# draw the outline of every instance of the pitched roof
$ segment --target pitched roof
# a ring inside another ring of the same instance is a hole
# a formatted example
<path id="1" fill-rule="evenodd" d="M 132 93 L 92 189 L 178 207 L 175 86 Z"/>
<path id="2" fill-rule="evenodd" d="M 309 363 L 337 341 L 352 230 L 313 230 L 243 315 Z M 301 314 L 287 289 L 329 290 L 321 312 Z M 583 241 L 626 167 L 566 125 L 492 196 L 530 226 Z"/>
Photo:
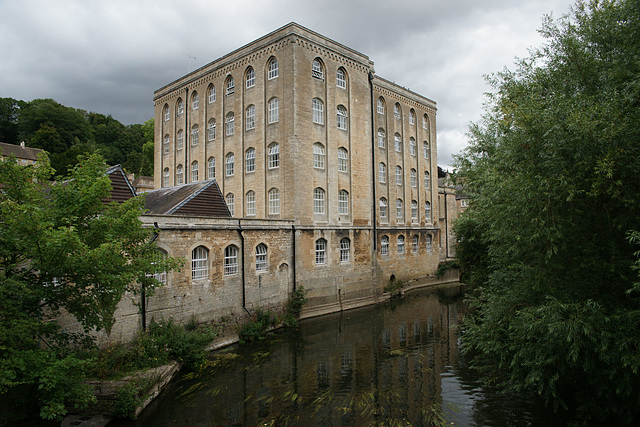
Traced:
<path id="1" fill-rule="evenodd" d="M 153 190 L 146 192 L 145 207 L 151 214 L 172 215 L 187 215 L 200 216 L 229 217 L 231 216 L 215 179 L 200 181 L 193 183 Z"/>
<path id="2" fill-rule="evenodd" d="M 36 161 L 39 153 L 43 151 L 42 149 L 35 148 L 12 144 L 0 142 L 0 156 L 9 156 L 13 155 L 19 159 L 24 159 Z"/>
<path id="3" fill-rule="evenodd" d="M 109 168 L 105 172 L 110 178 L 112 187 L 110 198 L 104 199 L 103 202 L 107 203 L 113 201 L 122 202 L 136 196 L 136 193 L 120 164 Z"/>

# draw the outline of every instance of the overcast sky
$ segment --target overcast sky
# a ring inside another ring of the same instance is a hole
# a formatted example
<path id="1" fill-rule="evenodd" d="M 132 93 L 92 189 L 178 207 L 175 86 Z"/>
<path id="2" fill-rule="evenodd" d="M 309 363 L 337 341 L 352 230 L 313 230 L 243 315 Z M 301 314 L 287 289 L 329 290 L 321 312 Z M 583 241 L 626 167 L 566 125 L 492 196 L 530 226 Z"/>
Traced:
<path id="1" fill-rule="evenodd" d="M 537 32 L 546 13 L 558 18 L 569 11 L 572 0 L 261 0 L 230 1 L 226 0 L 0 0 L 0 96 L 29 101 L 36 98 L 52 98 L 64 105 L 113 116 L 124 124 L 141 123 L 153 117 L 153 91 L 183 75 L 292 21 L 296 22 L 366 55 L 374 62 L 376 74 L 425 96 L 437 102 L 438 163 L 446 168 L 451 164 L 451 155 L 465 147 L 468 124 L 480 120 L 485 93 L 489 90 L 483 76 L 514 65 L 515 57 L 528 57 L 528 48 L 541 45 L 544 41 Z"/>

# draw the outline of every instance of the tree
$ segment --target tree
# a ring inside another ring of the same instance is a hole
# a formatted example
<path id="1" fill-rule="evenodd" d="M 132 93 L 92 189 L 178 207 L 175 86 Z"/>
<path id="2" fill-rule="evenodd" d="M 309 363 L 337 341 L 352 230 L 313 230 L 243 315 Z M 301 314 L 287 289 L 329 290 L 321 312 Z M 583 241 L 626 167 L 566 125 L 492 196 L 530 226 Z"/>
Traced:
<path id="1" fill-rule="evenodd" d="M 466 352 L 473 357 L 473 363 L 494 381 L 519 389 L 534 388 L 554 407 L 574 410 L 582 422 L 603 421 L 630 423 L 637 417 L 640 394 L 640 297 L 636 267 L 638 255 L 629 236 L 640 228 L 640 146 L 640 3 L 636 0 L 577 2 L 570 15 L 557 21 L 546 17 L 541 31 L 548 43 L 517 64 L 517 70 L 498 73 L 491 81 L 494 88 L 483 121 L 470 127 L 470 146 L 457 158 L 458 178 L 473 201 L 456 226 L 460 243 L 457 253 L 468 279 L 479 286 L 476 293 L 477 312 L 467 320 L 463 340 Z"/>
<path id="2" fill-rule="evenodd" d="M 161 284 L 148 274 L 178 268 L 178 262 L 174 259 L 160 257 L 152 241 L 152 231 L 143 228 L 138 218 L 145 202 L 136 197 L 123 203 L 102 203 L 110 192 L 110 180 L 104 172 L 106 166 L 99 155 L 89 155 L 73 168 L 65 181 L 53 183 L 49 181 L 53 173 L 45 156 L 40 159 L 37 167 L 19 166 L 12 158 L 0 162 L 0 314 L 0 401 L 17 405 L 36 402 L 43 418 L 57 418 L 65 413 L 65 404 L 70 402 L 85 403 L 92 397 L 82 382 L 85 368 L 90 363 L 77 355 L 77 349 L 93 345 L 88 332 L 94 330 L 111 331 L 116 307 L 126 292 L 138 292 L 141 284 L 148 293 Z M 72 314 L 84 328 L 77 333 L 63 331 L 55 320 L 62 311 Z"/>

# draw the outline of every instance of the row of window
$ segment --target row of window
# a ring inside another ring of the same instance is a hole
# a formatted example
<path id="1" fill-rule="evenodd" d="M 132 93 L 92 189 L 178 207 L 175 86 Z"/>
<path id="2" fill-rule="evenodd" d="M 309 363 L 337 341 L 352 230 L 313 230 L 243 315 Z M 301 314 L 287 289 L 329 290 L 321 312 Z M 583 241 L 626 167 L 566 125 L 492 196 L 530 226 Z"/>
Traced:
<path id="1" fill-rule="evenodd" d="M 327 239 L 321 238 L 315 241 L 315 261 L 316 265 L 325 265 L 327 262 Z M 351 258 L 351 244 L 350 239 L 345 237 L 346 238 L 341 239 L 339 248 L 340 250 L 340 262 L 345 263 L 350 262 Z"/>
<path id="2" fill-rule="evenodd" d="M 387 218 L 388 214 L 388 203 L 386 198 L 382 197 L 379 201 L 379 214 L 381 219 Z M 396 218 L 401 220 L 404 216 L 404 203 L 402 199 L 398 198 L 396 201 Z M 415 200 L 411 200 L 411 216 L 412 220 L 417 221 L 418 219 L 418 202 Z M 424 205 L 425 218 L 427 222 L 431 222 L 431 204 L 427 201 Z"/>
<path id="3" fill-rule="evenodd" d="M 384 115 L 386 110 L 386 102 L 383 97 L 379 97 L 377 101 L 377 113 L 383 115 Z M 395 120 L 402 120 L 402 109 L 399 103 L 394 104 L 394 110 L 393 112 Z M 410 109 L 409 114 L 409 124 L 413 126 L 416 122 L 416 113 L 414 109 Z M 423 114 L 422 128 L 429 131 L 429 118 L 427 114 Z"/>
<path id="4" fill-rule="evenodd" d="M 379 183 L 386 184 L 387 180 L 387 165 L 383 162 L 379 162 Z M 396 166 L 395 177 L 396 185 L 403 185 L 403 172 L 401 166 Z M 410 185 L 413 187 L 417 187 L 417 171 L 415 168 L 411 168 L 410 173 Z M 428 171 L 424 171 L 424 186 L 427 191 L 430 187 L 430 175 Z"/>
<path id="5" fill-rule="evenodd" d="M 389 255 L 389 236 L 383 235 L 380 241 L 380 253 L 383 257 Z M 397 239 L 397 254 L 405 254 L 405 235 L 399 235 Z M 415 234 L 412 238 L 412 253 L 418 253 L 419 249 L 419 236 Z M 429 233 L 426 237 L 426 248 L 427 252 L 432 252 L 432 237 Z"/>
<path id="6" fill-rule="evenodd" d="M 268 215 L 280 215 L 280 193 L 278 188 L 271 188 L 268 193 Z M 246 216 L 256 216 L 256 198 L 254 190 L 251 190 L 246 193 L 245 200 L 246 200 L 245 211 Z M 231 216 L 235 216 L 235 195 L 232 193 L 227 193 L 225 200 Z"/>
<path id="7" fill-rule="evenodd" d="M 386 146 L 386 134 L 385 129 L 379 128 L 377 132 L 378 147 L 384 149 Z M 403 148 L 402 136 L 398 133 L 394 133 L 394 148 L 396 152 L 402 152 Z M 417 156 L 417 147 L 416 140 L 411 136 L 409 140 L 410 156 Z M 423 141 L 423 158 L 427 160 L 429 159 L 429 144 L 427 141 Z"/>

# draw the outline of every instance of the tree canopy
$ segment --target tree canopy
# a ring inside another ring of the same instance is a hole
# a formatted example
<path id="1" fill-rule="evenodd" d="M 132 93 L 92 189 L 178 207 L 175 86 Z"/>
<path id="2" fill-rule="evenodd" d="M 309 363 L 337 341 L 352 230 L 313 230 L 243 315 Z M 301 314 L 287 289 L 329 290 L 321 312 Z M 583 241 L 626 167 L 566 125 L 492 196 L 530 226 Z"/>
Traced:
<path id="1" fill-rule="evenodd" d="M 560 19 L 545 18 L 541 31 L 547 42 L 518 63 L 515 71 L 505 70 L 489 78 L 493 88 L 482 122 L 470 126 L 470 146 L 456 159 L 457 178 L 473 201 L 456 225 L 459 241 L 457 253 L 467 281 L 477 286 L 475 315 L 466 321 L 463 343 L 475 366 L 485 372 L 492 380 L 518 389 L 535 388 L 549 404 L 572 411 L 584 422 L 612 420 L 625 424 L 637 420 L 640 395 L 640 302 L 637 247 L 640 224 L 640 61 L 640 2 L 636 0 L 577 2 L 569 15 Z"/>

